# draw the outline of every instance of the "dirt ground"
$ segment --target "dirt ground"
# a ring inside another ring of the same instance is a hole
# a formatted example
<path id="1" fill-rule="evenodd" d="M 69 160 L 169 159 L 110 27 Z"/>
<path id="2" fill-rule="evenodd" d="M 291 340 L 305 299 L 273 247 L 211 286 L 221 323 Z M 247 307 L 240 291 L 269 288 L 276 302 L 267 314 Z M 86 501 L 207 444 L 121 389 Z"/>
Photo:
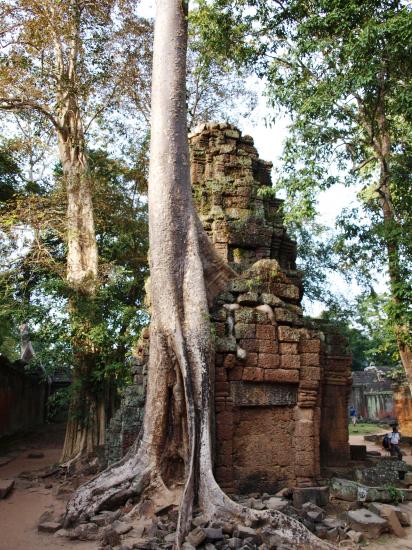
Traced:
<path id="1" fill-rule="evenodd" d="M 96 550 L 98 542 L 85 542 L 73 541 L 47 534 L 38 533 L 37 528 L 38 519 L 45 512 L 52 510 L 56 515 L 64 511 L 65 501 L 55 497 L 59 483 L 54 478 L 46 478 L 37 483 L 32 481 L 21 472 L 32 473 L 57 463 L 60 457 L 64 433 L 64 426 L 47 426 L 34 434 L 8 442 L 6 446 L 0 447 L 0 479 L 15 479 L 15 486 L 11 494 L 5 499 L 0 501 L 0 550 Z M 400 539 L 387 534 L 365 546 L 370 550 L 412 550 L 412 526 L 407 530 L 407 537 Z M 362 435 L 351 435 L 350 444 L 366 444 L 369 450 L 384 452 L 380 446 L 370 442 L 365 442 Z M 404 448 L 404 459 L 412 466 L 412 447 Z M 34 451 L 40 452 L 44 455 L 40 458 L 28 458 L 28 454 Z M 412 518 L 412 502 L 407 508 Z M 6 463 L 5 457 L 11 460 Z"/>
<path id="2" fill-rule="evenodd" d="M 0 466 L 0 479 L 15 479 L 15 486 L 12 492 L 6 499 L 0 500 L 0 550 L 91 550 L 96 548 L 96 542 L 83 542 L 71 541 L 47 534 L 38 533 L 37 528 L 38 519 L 44 512 L 52 510 L 57 514 L 64 511 L 64 501 L 57 499 L 55 495 L 56 489 L 56 483 L 46 478 L 39 484 L 18 476 L 23 472 L 33 472 L 54 464 L 58 462 L 60 456 L 64 431 L 62 426 L 46 426 L 46 428 L 28 436 L 9 442 L 0 449 L 0 465 L 3 457 L 11 458 L 10 462 Z M 28 458 L 28 453 L 38 451 L 45 455 L 41 458 Z"/>

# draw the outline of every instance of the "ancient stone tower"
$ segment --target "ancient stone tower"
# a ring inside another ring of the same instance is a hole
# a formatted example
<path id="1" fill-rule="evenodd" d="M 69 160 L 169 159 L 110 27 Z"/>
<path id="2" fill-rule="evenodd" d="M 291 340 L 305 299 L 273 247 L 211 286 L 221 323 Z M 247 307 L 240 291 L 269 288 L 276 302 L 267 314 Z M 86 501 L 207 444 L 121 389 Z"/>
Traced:
<path id="1" fill-rule="evenodd" d="M 226 492 L 273 491 L 285 486 L 315 485 L 322 466 L 346 463 L 349 458 L 347 422 L 347 404 L 350 386 L 350 358 L 343 339 L 329 326 L 304 319 L 300 305 L 303 290 L 301 274 L 296 270 L 296 245 L 287 235 L 280 212 L 281 201 L 273 196 L 270 176 L 271 164 L 259 159 L 251 137 L 241 135 L 240 131 L 228 124 L 209 124 L 198 128 L 190 137 L 193 195 L 204 227 L 217 250 L 239 275 L 217 298 L 211 312 L 215 336 L 215 476 Z M 141 415 L 134 421 L 131 415 L 130 399 L 141 399 L 141 385 L 147 360 L 148 336 L 145 332 L 137 347 L 135 368 L 136 391 L 130 389 L 122 410 L 113 421 L 118 430 L 117 443 L 124 451 L 136 434 L 141 421 Z"/>

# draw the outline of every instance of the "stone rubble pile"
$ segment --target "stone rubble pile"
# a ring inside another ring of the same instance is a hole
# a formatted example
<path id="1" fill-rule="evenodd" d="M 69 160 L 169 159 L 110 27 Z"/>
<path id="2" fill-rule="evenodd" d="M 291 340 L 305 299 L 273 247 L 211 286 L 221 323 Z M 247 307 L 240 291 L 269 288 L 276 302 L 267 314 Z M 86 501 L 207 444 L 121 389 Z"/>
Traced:
<path id="1" fill-rule="evenodd" d="M 274 495 L 257 493 L 246 495 L 235 495 L 234 498 L 239 504 L 259 510 L 277 510 L 301 522 L 318 537 L 340 547 L 359 549 L 359 544 L 378 537 L 384 533 L 391 533 L 399 537 L 404 537 L 406 533 L 404 528 L 410 526 L 410 505 L 392 505 L 376 502 L 367 504 L 357 503 L 358 508 L 332 516 L 328 514 L 329 501 L 327 488 L 312 488 L 311 491 L 301 492 L 295 499 L 293 490 L 286 488 Z M 84 517 L 81 523 L 72 529 L 63 529 L 63 516 L 53 517 L 52 512 L 46 512 L 40 519 L 38 527 L 39 532 L 49 533 L 72 540 L 95 541 L 101 550 L 130 550 L 134 549 L 149 550 L 171 549 L 175 541 L 177 524 L 177 508 L 169 506 L 155 510 L 148 501 L 136 507 L 129 501 L 123 509 L 115 511 L 102 511 L 91 517 Z M 201 512 L 195 512 L 190 529 L 183 545 L 184 550 L 285 550 L 290 547 L 283 544 L 278 534 L 267 526 L 249 525 L 224 521 L 209 521 Z M 299 508 L 294 507 L 294 502 L 299 503 Z"/>

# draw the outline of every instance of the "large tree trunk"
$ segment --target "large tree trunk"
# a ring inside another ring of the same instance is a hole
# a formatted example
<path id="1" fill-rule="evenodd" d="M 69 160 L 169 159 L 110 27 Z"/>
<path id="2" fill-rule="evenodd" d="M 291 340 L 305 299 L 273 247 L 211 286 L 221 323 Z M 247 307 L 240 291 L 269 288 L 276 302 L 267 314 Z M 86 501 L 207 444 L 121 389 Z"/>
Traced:
<path id="1" fill-rule="evenodd" d="M 98 447 L 104 445 L 105 421 L 105 409 L 102 389 L 94 377 L 98 351 L 93 344 L 90 333 L 99 315 L 94 300 L 97 285 L 98 265 L 98 254 L 95 234 L 92 198 L 92 185 L 86 153 L 80 112 L 73 96 L 67 94 L 66 101 L 62 103 L 61 124 L 62 130 L 58 135 L 59 153 L 62 164 L 67 196 L 67 279 L 70 290 L 69 301 L 70 322 L 72 331 L 73 373 L 69 414 L 61 461 L 65 462 L 94 451 Z"/>
<path id="2" fill-rule="evenodd" d="M 179 549 L 191 522 L 193 505 L 197 503 L 208 517 L 270 525 L 285 542 L 292 543 L 294 548 L 331 548 L 315 537 L 302 524 L 277 512 L 261 512 L 242 507 L 229 499 L 217 485 L 212 472 L 211 428 L 213 372 L 213 350 L 209 320 L 208 303 L 234 274 L 216 254 L 201 226 L 193 205 L 190 180 L 185 101 L 185 76 L 187 29 L 186 14 L 181 0 L 158 0 L 154 45 L 151 145 L 149 183 L 149 223 L 152 314 L 150 329 L 150 346 L 146 408 L 141 436 L 125 458 L 79 489 L 68 504 L 65 525 L 73 524 L 82 514 L 91 515 L 100 510 L 124 503 L 130 497 L 150 498 L 155 502 L 179 504 L 179 516 L 176 542 Z"/>

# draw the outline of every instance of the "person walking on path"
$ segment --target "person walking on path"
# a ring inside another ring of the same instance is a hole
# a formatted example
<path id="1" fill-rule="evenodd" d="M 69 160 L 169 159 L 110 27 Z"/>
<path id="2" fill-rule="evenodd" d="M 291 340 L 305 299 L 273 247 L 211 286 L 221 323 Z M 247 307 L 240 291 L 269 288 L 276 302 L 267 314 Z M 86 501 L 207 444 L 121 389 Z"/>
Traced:
<path id="1" fill-rule="evenodd" d="M 356 425 L 357 421 L 357 412 L 354 406 L 352 404 L 350 407 L 350 414 L 351 420 L 353 425 Z"/>
<path id="2" fill-rule="evenodd" d="M 397 456 L 399 460 L 402 460 L 402 456 L 403 456 L 399 446 L 400 440 L 401 437 L 396 425 L 395 426 L 394 424 L 392 433 L 390 435 L 390 452 L 391 456 Z"/>

